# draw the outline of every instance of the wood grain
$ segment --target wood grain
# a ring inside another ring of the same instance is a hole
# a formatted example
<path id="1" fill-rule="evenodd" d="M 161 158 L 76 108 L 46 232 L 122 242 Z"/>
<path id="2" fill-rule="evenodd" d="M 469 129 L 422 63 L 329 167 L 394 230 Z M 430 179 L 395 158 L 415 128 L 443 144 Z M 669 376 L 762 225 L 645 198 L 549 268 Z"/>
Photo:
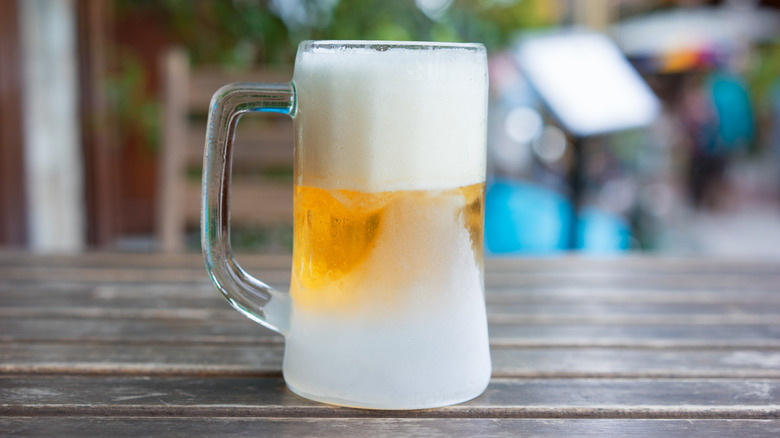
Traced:
<path id="1" fill-rule="evenodd" d="M 0 319 L 0 341 L 33 342 L 52 341 L 65 342 L 140 343 L 161 344 L 218 342 L 251 345 L 281 342 L 281 338 L 244 318 L 227 312 L 221 313 L 225 317 L 206 324 L 199 312 L 183 309 L 181 316 L 196 314 L 197 318 L 185 317 L 173 318 L 177 312 L 164 313 L 156 318 L 138 318 L 134 316 L 110 315 L 104 318 L 54 317 L 36 318 L 7 316 Z M 780 348 L 780 325 L 617 325 L 581 324 L 496 324 L 490 326 L 491 345 L 498 347 L 544 347 L 685 348 Z"/>
<path id="2" fill-rule="evenodd" d="M 0 375 L 96 375 L 213 376 L 280 377 L 284 346 L 280 343 L 263 345 L 226 345 L 222 343 L 184 343 L 175 346 L 148 344 L 144 345 L 126 344 L 40 342 L 36 343 L 0 343 Z M 530 378 L 554 377 L 561 378 L 753 378 L 780 378 L 780 351 L 760 349 L 671 349 L 662 350 L 633 348 L 510 348 L 494 347 L 491 352 L 493 364 L 493 376 L 507 378 L 515 377 Z"/>
<path id="3" fill-rule="evenodd" d="M 681 258 L 642 256 L 607 258 L 563 255 L 559 257 L 537 258 L 486 258 L 486 271 L 492 275 L 507 273 L 527 274 L 552 277 L 580 275 L 586 277 L 630 277 L 634 275 L 665 277 L 672 276 L 716 278 L 720 276 L 741 276 L 748 278 L 767 276 L 780 277 L 780 262 L 769 259 L 733 259 Z M 40 254 L 0 250 L 0 266 L 6 267 L 17 266 L 104 268 L 114 267 L 119 268 L 145 267 L 153 269 L 164 269 L 175 267 L 202 270 L 201 254 L 155 254 L 151 257 L 147 254 L 107 252 L 90 252 L 76 256 L 61 254 Z M 238 254 L 239 260 L 245 267 L 289 269 L 291 257 L 287 255 L 270 255 Z M 749 280 L 744 286 L 750 286 Z"/>
<path id="4" fill-rule="evenodd" d="M 611 302 L 607 300 L 575 300 L 552 302 L 533 301 L 519 302 L 504 300 L 494 303 L 489 294 L 487 308 L 491 320 L 497 323 L 527 323 L 532 321 L 542 323 L 579 323 L 589 321 L 600 324 L 752 324 L 772 324 L 777 322 L 777 316 L 780 311 L 780 303 L 755 301 L 747 302 L 679 302 L 667 303 L 645 302 Z M 94 290 L 81 289 L 70 293 L 48 290 L 38 290 L 32 293 L 20 288 L 10 289 L 0 297 L 0 316 L 12 316 L 70 317 L 74 316 L 113 317 L 132 317 L 139 318 L 167 316 L 172 312 L 185 317 L 225 318 L 224 314 L 229 308 L 225 300 L 211 287 L 207 286 L 207 294 L 198 294 L 191 289 L 175 295 L 139 294 L 125 293 L 119 294 L 106 290 Z M 45 308 L 39 305 L 42 299 L 48 304 Z"/>
<path id="5" fill-rule="evenodd" d="M 462 405 L 423 411 L 371 411 L 340 408 L 304 400 L 288 392 L 281 376 L 284 339 L 234 312 L 209 282 L 199 255 L 89 254 L 74 256 L 0 252 L 0 432 L 17 436 L 159 435 L 418 436 L 700 436 L 777 436 L 780 432 L 780 271 L 777 264 L 763 261 L 632 258 L 610 260 L 567 257 L 548 259 L 492 259 L 487 262 L 486 277 L 493 378 L 483 396 Z M 289 283 L 289 256 L 238 256 L 245 269 L 284 291 Z"/>
<path id="6" fill-rule="evenodd" d="M 388 417 L 425 418 L 713 418 L 780 419 L 780 381 L 773 379 L 514 379 L 494 378 L 485 393 L 472 401 L 453 406 L 427 410 L 399 411 L 376 411 L 336 407 L 302 399 L 288 390 L 281 378 L 102 377 L 92 376 L 16 377 L 0 379 L 0 398 L 10 401 L 0 404 L 0 415 L 91 416 L 185 416 L 244 417 L 251 416 L 350 417 L 369 417 L 379 415 Z"/>
<path id="7" fill-rule="evenodd" d="M 423 418 L 265 418 L 151 418 L 147 417 L 125 418 L 83 417 L 0 417 L 0 429 L 13 436 L 37 436 L 80 437 L 89 436 L 136 437 L 141 435 L 216 436 L 232 438 L 266 436 L 307 436 L 330 437 L 358 436 L 365 437 L 404 437 L 439 438 L 479 437 L 514 438 L 521 436 L 589 437 L 626 436 L 638 438 L 661 437 L 716 438 L 735 437 L 776 438 L 780 432 L 780 420 L 739 420 L 727 419 L 705 420 L 633 420 L 611 419 L 607 420 L 546 418 L 542 419 L 520 419 L 504 418 L 499 421 L 495 419 Z"/>

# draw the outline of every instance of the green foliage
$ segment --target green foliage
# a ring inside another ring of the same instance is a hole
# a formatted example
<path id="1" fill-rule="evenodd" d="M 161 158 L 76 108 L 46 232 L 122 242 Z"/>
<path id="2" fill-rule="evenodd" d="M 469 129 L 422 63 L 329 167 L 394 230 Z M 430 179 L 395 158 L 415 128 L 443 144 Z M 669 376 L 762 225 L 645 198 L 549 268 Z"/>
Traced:
<path id="1" fill-rule="evenodd" d="M 293 238 L 293 230 L 291 224 L 281 224 L 281 225 L 258 227 L 233 227 L 231 230 L 231 246 L 233 250 L 237 252 L 292 254 Z"/>
<path id="2" fill-rule="evenodd" d="M 305 19 L 284 21 L 275 3 L 267 0 L 118 0 L 120 12 L 129 13 L 135 8 L 154 6 L 164 14 L 173 34 L 189 49 L 194 64 L 220 64 L 228 68 L 242 69 L 257 63 L 292 63 L 298 43 L 306 39 L 405 40 L 462 42 L 466 41 L 481 42 L 491 50 L 500 48 L 508 43 L 519 30 L 549 25 L 555 20 L 555 3 L 542 0 L 455 0 L 440 17 L 430 18 L 411 0 L 283 0 L 297 6 Z"/>
<path id="3" fill-rule="evenodd" d="M 749 82 L 753 93 L 753 101 L 757 104 L 760 109 L 764 110 L 771 106 L 772 88 L 777 85 L 780 78 L 780 40 L 755 47 L 755 52 L 747 76 Z"/>
<path id="4" fill-rule="evenodd" d="M 118 66 L 117 71 L 106 78 L 105 86 L 106 94 L 111 106 L 115 109 L 121 131 L 120 136 L 124 138 L 136 137 L 152 151 L 158 143 L 161 135 L 159 123 L 160 113 L 160 107 L 157 101 L 148 97 L 146 90 L 147 75 L 142 63 L 137 57 L 123 51 L 122 56 L 117 57 Z"/>

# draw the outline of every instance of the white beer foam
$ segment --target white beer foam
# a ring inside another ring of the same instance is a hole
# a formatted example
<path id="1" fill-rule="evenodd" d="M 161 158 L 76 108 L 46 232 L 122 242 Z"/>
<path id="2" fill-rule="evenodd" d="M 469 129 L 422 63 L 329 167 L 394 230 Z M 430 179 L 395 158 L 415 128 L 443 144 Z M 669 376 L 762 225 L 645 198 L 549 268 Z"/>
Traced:
<path id="1" fill-rule="evenodd" d="M 487 105 L 487 72 L 485 51 L 472 48 L 422 49 L 412 43 L 407 46 L 393 46 L 388 49 L 315 47 L 299 51 L 293 80 L 298 93 L 296 132 L 298 144 L 296 184 L 332 189 L 348 189 L 372 192 L 396 190 L 441 189 L 485 182 L 486 109 Z"/>

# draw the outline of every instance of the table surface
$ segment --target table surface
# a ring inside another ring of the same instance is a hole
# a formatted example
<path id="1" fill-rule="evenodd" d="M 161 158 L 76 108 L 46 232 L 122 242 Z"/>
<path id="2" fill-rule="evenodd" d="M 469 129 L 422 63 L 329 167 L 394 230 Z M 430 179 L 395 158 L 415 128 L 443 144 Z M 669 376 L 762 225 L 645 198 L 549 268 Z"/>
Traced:
<path id="1" fill-rule="evenodd" d="M 280 373 L 284 339 L 236 313 L 210 284 L 198 255 L 90 254 L 63 257 L 0 251 L 0 435 L 25 436 L 387 436 L 606 436 L 613 435 L 711 437 L 780 436 L 780 264 L 775 262 L 637 258 L 602 260 L 572 257 L 537 259 L 490 259 L 487 264 L 486 281 L 494 377 L 484 395 L 469 402 L 445 408 L 410 411 L 373 411 L 328 406 L 297 397 L 286 388 Z M 242 256 L 238 259 L 250 273 L 282 289 L 289 281 L 289 257 Z"/>

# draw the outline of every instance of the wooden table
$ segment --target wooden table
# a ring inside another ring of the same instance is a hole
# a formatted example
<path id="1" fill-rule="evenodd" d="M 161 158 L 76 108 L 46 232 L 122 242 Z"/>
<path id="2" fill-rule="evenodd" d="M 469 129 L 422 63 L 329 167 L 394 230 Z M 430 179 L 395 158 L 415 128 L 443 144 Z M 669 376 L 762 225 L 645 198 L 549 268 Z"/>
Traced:
<path id="1" fill-rule="evenodd" d="M 298 398 L 286 389 L 280 371 L 284 340 L 233 311 L 208 281 L 199 256 L 89 254 L 78 256 L 45 256 L 0 251 L 0 435 L 25 436 L 383 436 L 607 436 L 611 435 L 711 437 L 780 436 L 780 263 L 635 258 L 600 260 L 569 257 L 537 260 L 496 259 L 488 261 L 486 278 L 494 377 L 485 394 L 469 403 L 438 409 L 415 411 L 372 411 L 333 407 Z M 249 271 L 282 288 L 289 280 L 288 258 L 247 256 L 239 258 Z"/>

